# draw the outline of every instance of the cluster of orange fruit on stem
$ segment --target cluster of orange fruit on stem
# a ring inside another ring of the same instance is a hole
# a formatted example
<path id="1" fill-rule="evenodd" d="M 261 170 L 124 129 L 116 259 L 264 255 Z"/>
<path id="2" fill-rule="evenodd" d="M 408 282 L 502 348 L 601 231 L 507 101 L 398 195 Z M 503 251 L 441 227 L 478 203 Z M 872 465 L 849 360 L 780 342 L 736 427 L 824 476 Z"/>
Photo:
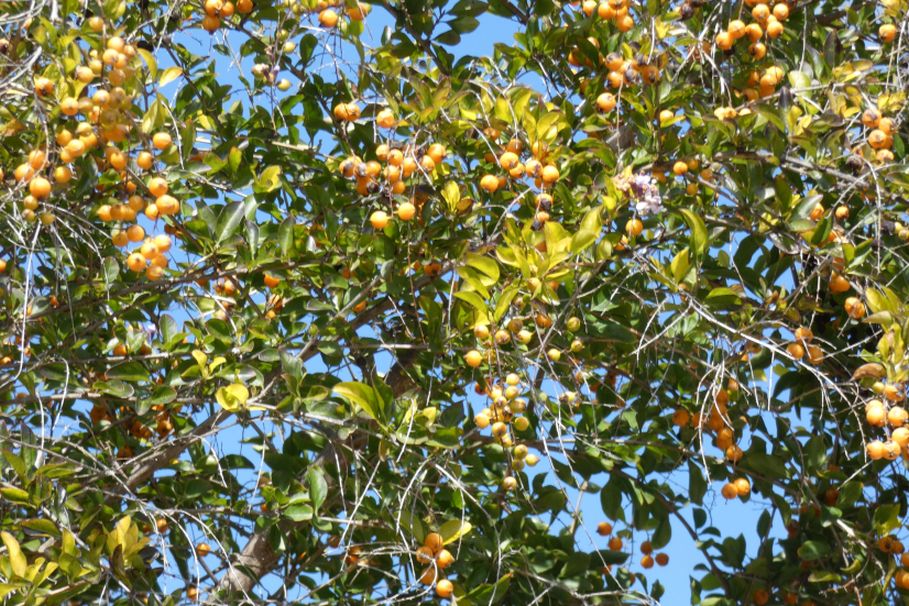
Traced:
<path id="1" fill-rule="evenodd" d="M 238 12 L 241 14 L 249 14 L 253 9 L 253 4 L 252 0 L 238 0 L 236 5 L 229 0 L 205 0 L 203 6 L 204 15 L 200 23 L 202 28 L 209 33 L 213 33 L 221 27 L 222 19 L 228 19 Z"/>
<path id="2" fill-rule="evenodd" d="M 612 52 L 605 56 L 598 52 L 598 63 L 607 69 L 606 81 L 613 90 L 636 85 L 640 83 L 649 84 L 654 84 L 660 80 L 660 68 L 663 58 L 659 55 L 649 61 L 643 54 L 627 60 L 620 52 Z M 569 51 L 568 62 L 575 67 L 594 67 L 594 63 L 588 59 L 580 57 L 579 50 Z M 587 91 L 590 80 L 583 79 L 580 84 L 579 90 L 583 93 Z M 599 51 L 600 43 L 596 38 L 590 37 L 586 40 Z"/>
<path id="3" fill-rule="evenodd" d="M 455 559 L 451 552 L 444 547 L 444 541 L 442 536 L 435 532 L 430 532 L 425 537 L 422 545 L 416 551 L 416 560 L 421 563 L 430 564 L 421 575 L 420 582 L 425 585 L 432 585 L 434 582 L 436 595 L 442 598 L 451 598 L 454 588 L 452 582 L 442 576 L 442 572 L 453 564 Z"/>
<path id="4" fill-rule="evenodd" d="M 865 405 L 865 415 L 867 423 L 871 426 L 877 428 L 890 428 L 890 436 L 884 441 L 876 439 L 869 441 L 866 445 L 866 451 L 870 459 L 875 460 L 885 459 L 890 460 L 895 460 L 902 454 L 909 459 L 909 427 L 905 427 L 909 419 L 909 412 L 902 406 L 898 404 L 904 399 L 905 395 L 901 387 L 895 384 L 886 384 L 879 382 L 872 388 L 882 395 L 884 399 L 872 399 Z"/>
<path id="5" fill-rule="evenodd" d="M 112 240 L 117 247 L 124 247 L 131 243 L 143 242 L 138 248 L 128 255 L 126 265 L 132 272 L 145 274 L 149 280 L 159 280 L 168 264 L 166 253 L 170 250 L 172 242 L 170 236 L 163 234 L 147 238 L 144 229 L 137 223 L 123 229 L 113 229 Z M 169 186 L 164 177 L 156 176 L 148 179 L 145 186 L 155 202 L 147 203 L 133 188 L 126 204 L 103 205 L 97 209 L 97 217 L 105 222 L 116 221 L 126 223 L 135 220 L 139 212 L 144 212 L 145 216 L 151 220 L 155 220 L 159 217 L 174 215 L 180 211 L 180 205 L 177 199 L 168 194 Z M 172 146 L 172 137 L 164 131 L 153 134 L 152 146 L 159 151 L 167 151 Z M 141 151 L 136 158 L 136 165 L 143 170 L 151 170 L 154 165 L 154 158 L 150 151 Z M 125 155 L 121 161 L 124 169 L 128 159 Z"/>
<path id="6" fill-rule="evenodd" d="M 751 16 L 755 21 L 746 25 L 741 19 L 731 20 L 726 29 L 716 35 L 715 42 L 718 48 L 724 51 L 730 51 L 739 39 L 747 39 L 750 43 L 748 50 L 749 54 L 756 60 L 763 59 L 767 51 L 766 46 L 760 41 L 765 33 L 769 39 L 777 39 L 783 32 L 784 28 L 783 24 L 790 16 L 790 5 L 786 2 L 778 2 L 773 4 L 772 9 L 768 0 L 746 0 L 746 4 L 751 5 Z"/>
<path id="7" fill-rule="evenodd" d="M 640 561 L 641 566 L 646 569 L 650 569 L 656 564 L 660 566 L 666 566 L 669 561 L 669 556 L 665 553 L 653 553 L 653 547 L 651 541 L 643 541 L 640 546 L 642 557 Z M 602 536 L 610 537 L 607 546 L 612 551 L 620 551 L 623 547 L 623 542 L 620 536 L 612 536 L 613 526 L 610 522 L 604 521 L 597 524 L 597 533 Z M 605 573 L 609 572 L 610 568 L 606 566 L 603 571 Z"/>
<path id="8" fill-rule="evenodd" d="M 407 190 L 407 180 L 418 171 L 431 180 L 437 167 L 442 164 L 448 152 L 442 144 L 430 143 L 420 154 L 414 146 L 399 146 L 393 143 L 380 143 L 375 150 L 375 159 L 364 161 L 358 156 L 349 156 L 340 163 L 339 169 L 343 177 L 356 181 L 356 191 L 364 197 L 382 188 L 390 194 L 401 195 Z M 359 106 L 351 102 L 337 104 L 333 109 L 333 117 L 340 122 L 353 122 L 360 118 L 361 112 Z M 419 210 L 419 201 L 415 195 L 413 200 L 402 202 L 396 208 L 394 212 L 399 219 L 406 222 L 413 220 Z M 394 129 L 398 122 L 391 110 L 386 108 L 376 113 L 375 120 L 377 127 L 386 130 Z M 381 230 L 387 226 L 392 217 L 385 210 L 379 209 L 370 214 L 370 223 L 374 229 Z"/>
<path id="9" fill-rule="evenodd" d="M 104 222 L 133 223 L 141 211 L 151 220 L 180 212 L 179 202 L 168 193 L 168 183 L 163 177 L 151 177 L 144 186 L 155 201 L 147 204 L 134 181 L 129 179 L 130 153 L 118 145 L 127 141 L 132 130 L 132 94 L 129 89 L 137 85 L 134 78 L 137 68 L 138 54 L 136 48 L 116 34 L 106 38 L 103 51 L 91 50 L 86 64 L 75 66 L 70 90 L 85 93 L 80 96 L 62 96 L 57 103 L 56 111 L 62 123 L 55 133 L 56 148 L 50 150 L 58 162 L 53 171 L 54 183 L 62 188 L 74 178 L 73 169 L 70 165 L 103 145 L 103 156 L 92 156 L 99 169 L 113 171 L 119 179 L 128 200 L 114 204 L 103 204 L 96 209 L 96 216 Z M 147 238 L 144 228 L 137 224 L 115 228 L 112 232 L 112 242 L 119 247 L 141 242 L 141 247 L 126 258 L 127 267 L 134 272 L 144 272 L 150 280 L 160 279 L 169 262 L 165 254 L 171 248 L 171 238 L 165 234 Z M 48 162 L 48 151 L 38 148 L 30 153 L 27 161 L 16 168 L 13 175 L 21 182 L 28 181 L 29 194 L 23 201 L 23 216 L 33 221 L 38 204 L 51 196 L 54 188 L 43 172 Z M 35 92 L 40 99 L 49 99 L 57 89 L 54 82 L 45 77 L 37 77 L 34 84 Z M 152 151 L 142 150 L 133 159 L 137 168 L 146 172 L 154 168 L 155 160 Z M 157 132 L 151 138 L 151 145 L 162 153 L 172 147 L 172 138 L 167 132 Z M 101 17 L 90 17 L 86 23 L 91 32 L 103 35 L 106 25 Z M 40 216 L 43 223 L 51 223 L 55 219 L 52 213 L 45 212 Z M 68 121 L 80 117 L 85 118 L 73 127 Z M 94 86 L 90 93 L 85 89 Z"/>
<path id="10" fill-rule="evenodd" d="M 316 4 L 315 10 L 318 11 L 318 21 L 321 26 L 327 28 L 333 28 L 337 26 L 340 18 L 338 13 L 334 8 L 345 4 L 340 0 L 322 0 Z M 371 12 L 371 5 L 365 2 L 358 2 L 356 6 L 345 8 L 346 14 L 351 21 L 362 21 Z"/>
<path id="11" fill-rule="evenodd" d="M 737 463 L 744 454 L 742 450 L 735 442 L 735 433 L 729 422 L 730 418 L 728 408 L 730 393 L 738 393 L 740 385 L 733 379 L 728 379 L 726 389 L 720 389 L 716 394 L 713 405 L 706 421 L 700 413 L 692 415 L 684 407 L 677 408 L 673 414 L 672 423 L 679 427 L 690 426 L 697 429 L 705 425 L 710 430 L 717 433 L 714 443 L 724 454 L 726 459 L 733 463 Z"/>
<path id="12" fill-rule="evenodd" d="M 786 346 L 787 353 L 795 359 L 801 359 L 807 355 L 808 362 L 813 365 L 818 365 L 824 360 L 824 354 L 821 348 L 812 342 L 814 336 L 812 330 L 807 327 L 798 327 L 794 332 L 794 341 L 790 343 Z"/>
<path id="13" fill-rule="evenodd" d="M 125 142 L 131 129 L 132 96 L 124 87 L 128 88 L 137 68 L 138 54 L 136 48 L 115 34 L 107 39 L 104 50 L 90 49 L 87 64 L 76 66 L 72 77 L 71 89 L 82 90 L 100 77 L 105 78 L 105 86 L 99 85 L 91 96 L 62 96 L 51 112 L 65 124 L 55 132 L 56 149 L 34 149 L 26 160 L 15 169 L 14 176 L 18 182 L 28 182 L 29 193 L 23 201 L 23 217 L 30 222 L 36 218 L 35 209 L 53 193 L 50 168 L 45 173 L 50 156 L 56 156 L 57 164 L 51 173 L 57 187 L 64 187 L 73 180 L 74 173 L 70 164 L 105 143 L 104 160 L 99 162 L 99 166 L 112 168 L 125 180 L 127 156 L 116 144 Z M 51 101 L 57 91 L 57 84 L 45 75 L 34 79 L 34 93 L 43 102 Z M 92 17 L 85 22 L 92 33 L 102 33 L 106 27 L 104 21 L 98 17 Z M 86 118 L 76 125 L 73 132 L 65 122 L 80 115 Z M 54 222 L 54 213 L 43 212 L 40 219 L 46 224 Z"/>
<path id="14" fill-rule="evenodd" d="M 489 427 L 493 437 L 506 449 L 511 449 L 511 470 L 520 472 L 526 465 L 535 466 L 539 460 L 538 456 L 529 452 L 525 444 L 515 444 L 515 432 L 524 432 L 530 428 L 529 418 L 523 415 L 527 407 L 527 400 L 521 397 L 522 391 L 520 377 L 515 373 L 510 373 L 505 377 L 504 386 L 493 383 L 491 387 L 480 386 L 480 390 L 490 398 L 490 404 L 474 416 L 474 424 L 481 430 Z M 514 490 L 517 486 L 517 480 L 509 473 L 502 479 L 502 488 L 507 491 Z M 468 365 L 472 360 L 468 359 Z"/>
<path id="15" fill-rule="evenodd" d="M 621 32 L 626 32 L 632 29 L 634 25 L 634 20 L 629 11 L 629 0 L 606 0 L 598 2 L 595 0 L 584 0 L 581 6 L 582 10 L 587 17 L 591 17 L 595 14 L 600 19 L 613 22 L 616 28 Z M 572 4 L 578 4 L 576 1 Z"/>
<path id="16" fill-rule="evenodd" d="M 509 178 L 517 180 L 527 177 L 533 179 L 536 187 L 542 190 L 552 188 L 560 178 L 560 172 L 557 166 L 547 160 L 547 147 L 539 141 L 531 145 L 531 157 L 522 160 L 521 155 L 524 150 L 524 143 L 519 138 L 513 138 L 496 154 L 491 151 L 486 155 L 486 162 L 495 163 L 506 171 L 507 175 L 486 174 L 481 177 L 479 185 L 482 190 L 490 194 L 506 187 Z M 543 193 L 536 197 L 537 222 L 544 223 L 549 218 L 548 211 L 552 203 L 552 198 L 549 194 Z M 484 133 L 491 143 L 500 137 L 500 132 L 492 127 L 485 129 Z"/>
<path id="17" fill-rule="evenodd" d="M 863 112 L 861 119 L 862 125 L 868 129 L 866 140 L 867 144 L 874 152 L 874 158 L 881 163 L 887 163 L 894 161 L 894 155 L 891 149 L 893 142 L 894 122 L 891 118 L 882 116 L 880 111 L 875 108 L 871 108 Z"/>

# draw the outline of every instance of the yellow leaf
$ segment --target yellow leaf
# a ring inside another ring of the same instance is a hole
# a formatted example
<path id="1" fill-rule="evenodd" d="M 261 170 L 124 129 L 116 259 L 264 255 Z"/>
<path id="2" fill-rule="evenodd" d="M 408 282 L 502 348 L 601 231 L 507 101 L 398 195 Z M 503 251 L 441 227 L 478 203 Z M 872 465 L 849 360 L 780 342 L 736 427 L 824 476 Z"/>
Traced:
<path id="1" fill-rule="evenodd" d="M 216 395 L 216 400 L 223 408 L 229 412 L 236 412 L 244 408 L 249 397 L 249 392 L 247 388 L 241 384 L 235 383 L 217 390 Z"/>
<path id="2" fill-rule="evenodd" d="M 170 67 L 163 72 L 159 81 L 159 86 L 162 87 L 173 81 L 183 74 L 183 70 L 179 67 Z"/>
<path id="3" fill-rule="evenodd" d="M 7 549 L 11 568 L 14 575 L 18 577 L 25 577 L 28 568 L 26 558 L 22 552 L 18 541 L 13 535 L 5 531 L 1 531 L 0 536 Z"/>
<path id="4" fill-rule="evenodd" d="M 439 534 L 442 536 L 444 544 L 450 544 L 468 533 L 472 530 L 472 524 L 466 521 L 462 521 L 457 519 L 453 519 L 443 523 L 439 530 Z"/>

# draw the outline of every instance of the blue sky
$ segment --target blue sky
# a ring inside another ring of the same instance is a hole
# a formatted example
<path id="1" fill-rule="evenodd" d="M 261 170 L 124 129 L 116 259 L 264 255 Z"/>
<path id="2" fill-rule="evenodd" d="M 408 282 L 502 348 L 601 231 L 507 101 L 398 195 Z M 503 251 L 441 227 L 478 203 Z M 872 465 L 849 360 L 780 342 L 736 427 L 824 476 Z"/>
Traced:
<path id="1" fill-rule="evenodd" d="M 705 563 L 694 542 L 680 523 L 673 519 L 673 534 L 671 543 L 665 551 L 670 555 L 670 564 L 664 568 L 656 567 L 646 574 L 651 581 L 660 580 L 666 591 L 661 603 L 669 605 L 690 603 L 689 577 L 695 564 Z M 748 502 L 735 501 L 727 502 L 718 494 L 719 485 L 714 484 L 704 506 L 712 513 L 707 525 L 717 528 L 723 536 L 735 536 L 742 532 L 748 540 L 749 554 L 753 555 L 758 544 L 754 529 L 758 515 L 765 509 L 765 503 L 754 497 Z M 480 27 L 464 37 L 460 45 L 452 50 L 456 55 L 489 55 L 496 42 L 511 42 L 516 28 L 513 22 L 494 16 L 485 15 L 480 17 Z M 578 532 L 578 545 L 582 549 L 606 548 L 606 539 L 595 534 L 596 524 L 604 519 L 598 494 L 585 494 L 581 499 L 585 530 Z M 258 465 L 259 461 L 243 441 L 253 435 L 236 427 L 221 433 L 212 445 L 223 455 L 241 451 Z M 383 10 L 377 9 L 368 17 L 366 40 L 380 36 L 385 27 L 393 27 L 393 22 Z M 236 66 L 219 57 L 217 61 L 220 80 L 240 86 Z M 205 54 L 211 38 L 199 29 L 185 33 L 187 37 L 197 41 L 194 50 Z M 638 532 L 633 543 L 626 543 L 626 549 L 632 549 L 631 561 L 636 563 L 641 557 L 637 545 L 647 537 Z M 684 489 L 688 484 L 687 473 L 677 472 L 666 480 Z M 317 357 L 309 365 L 310 371 L 323 371 L 325 367 Z M 470 400 L 475 412 L 485 404 L 477 398 L 472 396 Z M 547 473 L 548 463 L 544 458 L 536 469 L 536 473 Z M 566 486 L 570 504 L 578 497 L 574 489 Z M 178 89 L 178 84 L 171 84 L 164 92 L 172 96 Z M 777 518 L 773 534 L 780 535 L 783 531 Z M 180 585 L 175 580 L 167 581 L 173 590 Z M 768 415 L 766 421 L 772 428 L 775 421 Z M 382 362 L 387 365 L 391 356 L 382 356 Z M 602 486 L 607 481 L 605 477 L 596 479 Z M 558 484 L 558 479 L 550 473 L 552 483 Z M 215 556 L 209 556 L 212 565 L 216 562 Z M 247 75 L 251 65 L 243 65 Z M 167 62 L 161 61 L 161 68 L 167 67 Z M 640 567 L 636 565 L 632 568 L 640 572 Z M 684 512 L 690 521 L 690 512 Z M 278 78 L 289 76 L 279 73 Z"/>

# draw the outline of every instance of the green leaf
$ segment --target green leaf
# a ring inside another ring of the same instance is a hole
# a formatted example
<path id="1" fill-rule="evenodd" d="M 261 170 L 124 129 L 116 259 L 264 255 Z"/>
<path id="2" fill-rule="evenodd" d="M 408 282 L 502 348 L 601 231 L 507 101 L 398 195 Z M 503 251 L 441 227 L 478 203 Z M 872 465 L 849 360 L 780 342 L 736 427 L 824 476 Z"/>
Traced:
<path id="1" fill-rule="evenodd" d="M 294 522 L 301 522 L 311 520 L 314 514 L 313 507 L 307 504 L 296 504 L 288 507 L 283 513 L 284 516 Z"/>
<path id="2" fill-rule="evenodd" d="M 442 536 L 443 544 L 449 544 L 456 541 L 461 537 L 469 533 L 473 528 L 471 523 L 469 522 L 458 519 L 452 519 L 443 523 L 439 529 L 439 534 Z"/>
<path id="3" fill-rule="evenodd" d="M 891 503 L 878 505 L 874 512 L 873 518 L 873 522 L 875 529 L 879 535 L 883 536 L 900 526 L 900 520 L 899 515 L 900 507 L 899 503 Z"/>
<path id="4" fill-rule="evenodd" d="M 497 301 L 493 317 L 494 322 L 498 322 L 507 312 L 520 289 L 520 284 L 512 284 L 502 290 Z"/>
<path id="5" fill-rule="evenodd" d="M 676 284 L 681 284 L 688 273 L 691 266 L 690 259 L 689 248 L 686 247 L 676 255 L 670 264 L 670 269 Z"/>
<path id="6" fill-rule="evenodd" d="M 466 262 L 467 266 L 474 268 L 489 279 L 488 283 L 484 281 L 485 286 L 490 286 L 494 284 L 499 280 L 500 272 L 497 262 L 490 257 L 468 252 L 466 256 Z"/>
<path id="7" fill-rule="evenodd" d="M 600 208 L 596 207 L 588 211 L 585 215 L 578 231 L 572 238 L 570 249 L 572 253 L 579 253 L 595 242 L 601 230 Z"/>
<path id="8" fill-rule="evenodd" d="M 215 235 L 217 242 L 219 243 L 230 237 L 236 230 L 243 220 L 245 213 L 245 205 L 240 200 L 226 205 L 221 212 L 219 217 Z"/>
<path id="9" fill-rule="evenodd" d="M 237 412 L 245 407 L 250 394 L 247 388 L 243 384 L 235 383 L 218 389 L 215 395 L 217 401 L 221 407 L 229 412 Z"/>
<path id="10" fill-rule="evenodd" d="M 0 487 L 0 495 L 6 499 L 17 503 L 28 504 L 30 503 L 30 496 L 28 492 L 19 488 L 8 486 L 4 487 Z"/>
<path id="11" fill-rule="evenodd" d="M 117 398 L 128 398 L 134 394 L 134 389 L 132 385 L 120 380 L 113 379 L 108 381 L 98 381 L 93 384 L 93 389 L 101 393 L 113 396 Z"/>
<path id="12" fill-rule="evenodd" d="M 493 584 L 481 584 L 469 592 L 467 596 L 471 603 L 479 606 L 499 603 L 506 597 L 512 579 L 513 573 L 506 573 Z M 457 602 L 461 603 L 460 598 Z"/>
<path id="13" fill-rule="evenodd" d="M 706 304 L 719 308 L 722 308 L 741 304 L 739 293 L 732 289 L 727 287 L 718 287 L 711 290 L 705 299 Z"/>
<path id="14" fill-rule="evenodd" d="M 280 225 L 278 229 L 278 235 L 277 242 L 283 258 L 287 258 L 293 249 L 294 241 L 294 228 L 295 222 L 293 217 L 287 217 Z"/>
<path id="15" fill-rule="evenodd" d="M 702 503 L 707 490 L 707 484 L 699 466 L 690 460 L 688 464 L 689 472 L 689 498 L 693 503 L 700 504 Z"/>
<path id="16" fill-rule="evenodd" d="M 328 490 L 328 486 L 322 467 L 311 467 L 307 473 L 307 479 L 310 495 L 314 510 L 317 512 L 326 499 Z"/>
<path id="17" fill-rule="evenodd" d="M 798 548 L 797 553 L 802 560 L 816 560 L 822 558 L 831 551 L 827 544 L 820 541 L 809 540 L 806 541 Z"/>
<path id="18" fill-rule="evenodd" d="M 702 218 L 689 209 L 680 209 L 683 218 L 688 225 L 691 231 L 690 238 L 690 246 L 697 256 L 704 253 L 709 246 L 708 233 L 706 226 Z"/>
<path id="19" fill-rule="evenodd" d="M 383 400 L 378 392 L 372 387 L 366 384 L 359 382 L 343 382 L 334 386 L 332 391 L 339 395 L 377 421 L 382 425 L 385 421 L 385 409 Z"/>
<path id="20" fill-rule="evenodd" d="M 14 575 L 21 578 L 25 577 L 28 568 L 26 558 L 21 550 L 20 545 L 16 538 L 8 532 L 2 530 L 0 537 L 7 549 L 11 569 Z"/>

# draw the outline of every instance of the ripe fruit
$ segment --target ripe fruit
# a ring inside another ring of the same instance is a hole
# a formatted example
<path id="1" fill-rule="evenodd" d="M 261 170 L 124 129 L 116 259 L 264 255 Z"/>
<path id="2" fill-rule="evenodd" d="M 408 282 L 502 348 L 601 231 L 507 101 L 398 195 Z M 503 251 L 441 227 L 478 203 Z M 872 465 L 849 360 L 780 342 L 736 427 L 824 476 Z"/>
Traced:
<path id="1" fill-rule="evenodd" d="M 613 527 L 611 523 L 604 521 L 597 524 L 597 533 L 602 536 L 607 536 L 612 533 Z"/>
<path id="2" fill-rule="evenodd" d="M 54 83 L 46 77 L 38 77 L 34 83 L 34 89 L 37 95 L 42 96 L 48 96 L 54 93 L 55 87 Z"/>
<path id="3" fill-rule="evenodd" d="M 172 139 L 171 135 L 165 132 L 159 132 L 154 134 L 152 140 L 153 146 L 157 149 L 162 151 L 168 149 L 172 143 Z"/>
<path id="4" fill-rule="evenodd" d="M 166 180 L 160 177 L 154 177 L 148 181 L 148 189 L 151 195 L 157 198 L 166 194 L 169 188 Z"/>
<path id="5" fill-rule="evenodd" d="M 471 350 L 464 355 L 464 359 L 468 366 L 472 368 L 476 368 L 480 366 L 483 361 L 484 357 L 479 351 L 475 350 Z"/>
<path id="6" fill-rule="evenodd" d="M 176 199 L 169 195 L 164 195 L 156 198 L 154 205 L 157 213 L 162 216 L 166 216 L 176 214 L 179 210 L 179 203 Z"/>
<path id="7" fill-rule="evenodd" d="M 137 224 L 133 224 L 127 228 L 126 233 L 128 240 L 132 242 L 138 242 L 143 240 L 145 236 L 145 231 L 143 227 Z"/>
<path id="8" fill-rule="evenodd" d="M 596 103 L 599 110 L 603 112 L 608 112 L 615 108 L 616 104 L 616 99 L 614 95 L 608 92 L 604 92 L 597 97 Z"/>
<path id="9" fill-rule="evenodd" d="M 544 184 L 551 184 L 555 182 L 559 179 L 560 175 L 559 171 L 557 167 L 553 165 L 547 165 L 542 168 L 541 174 L 541 178 Z"/>
<path id="10" fill-rule="evenodd" d="M 856 319 L 864 318 L 866 311 L 865 305 L 856 297 L 848 297 L 844 304 L 844 309 L 849 317 Z"/>
<path id="11" fill-rule="evenodd" d="M 789 9 L 788 5 L 783 2 L 781 2 L 774 5 L 772 11 L 773 16 L 779 21 L 784 21 L 788 19 L 789 15 Z"/>
<path id="12" fill-rule="evenodd" d="M 203 542 L 196 545 L 195 552 L 200 557 L 204 557 L 211 552 L 211 548 L 209 544 Z"/>
<path id="13" fill-rule="evenodd" d="M 636 237 L 640 235 L 643 231 L 643 223 L 640 219 L 636 218 L 632 218 L 627 221 L 625 226 L 625 230 L 627 234 L 631 237 Z"/>
<path id="14" fill-rule="evenodd" d="M 186 594 L 187 598 L 191 601 L 197 601 L 199 596 L 199 590 L 194 586 L 189 586 L 186 590 Z"/>
<path id="15" fill-rule="evenodd" d="M 715 40 L 717 47 L 724 51 L 727 51 L 731 49 L 735 41 L 732 35 L 727 31 L 718 33 Z"/>
<path id="16" fill-rule="evenodd" d="M 778 19 L 772 18 L 767 21 L 766 31 L 769 38 L 774 39 L 778 38 L 782 34 L 784 27 L 782 23 Z"/>
<path id="17" fill-rule="evenodd" d="M 482 177 L 480 181 L 480 187 L 485 191 L 489 193 L 494 193 L 498 189 L 499 185 L 499 180 L 495 175 L 487 174 Z"/>
<path id="18" fill-rule="evenodd" d="M 438 554 L 443 547 L 443 538 L 439 533 L 431 532 L 424 537 L 423 545 L 431 550 L 434 556 Z"/>
<path id="19" fill-rule="evenodd" d="M 909 412 L 904 408 L 900 406 L 892 406 L 887 414 L 887 421 L 890 426 L 894 428 L 902 427 L 909 419 Z"/>
<path id="20" fill-rule="evenodd" d="M 408 221 L 412 220 L 415 215 L 416 211 L 415 207 L 412 203 L 408 202 L 404 202 L 398 206 L 397 213 L 398 218 L 404 221 Z"/>
<path id="21" fill-rule="evenodd" d="M 389 221 L 389 217 L 387 213 L 378 209 L 371 214 L 369 219 L 371 224 L 374 229 L 379 230 L 383 229 L 387 226 Z"/>
<path id="22" fill-rule="evenodd" d="M 445 599 L 449 598 L 452 596 L 454 588 L 452 582 L 446 579 L 441 579 L 437 582 L 435 591 L 438 597 Z"/>
<path id="23" fill-rule="evenodd" d="M 813 332 L 810 328 L 806 327 L 798 327 L 794 332 L 795 339 L 800 342 L 810 342 L 813 338 Z"/>
<path id="24" fill-rule="evenodd" d="M 609 549 L 613 551 L 617 551 L 621 550 L 623 546 L 623 542 L 621 538 L 617 536 L 613 536 L 609 541 L 607 545 Z"/>
<path id="25" fill-rule="evenodd" d="M 669 563 L 669 558 L 668 554 L 664 553 L 658 553 L 655 558 L 656 562 L 660 566 L 665 566 Z"/>
<path id="26" fill-rule="evenodd" d="M 737 486 L 733 482 L 728 482 L 722 487 L 721 492 L 722 495 L 725 499 L 730 500 L 736 498 L 739 494 Z"/>
<path id="27" fill-rule="evenodd" d="M 280 283 L 280 279 L 267 273 L 265 273 L 263 277 L 263 282 L 267 288 L 273 288 L 277 287 Z"/>
<path id="28" fill-rule="evenodd" d="M 429 546 L 425 545 L 419 547 L 416 551 L 416 557 L 419 562 L 424 563 L 428 563 L 432 561 L 434 556 L 433 551 Z"/>
<path id="29" fill-rule="evenodd" d="M 769 593 L 766 589 L 760 588 L 755 590 L 752 596 L 753 603 L 757 606 L 765 606 L 769 601 L 770 597 Z"/>
<path id="30" fill-rule="evenodd" d="M 448 550 L 443 548 L 438 553 L 436 556 L 436 562 L 439 568 L 442 569 L 448 568 L 450 566 L 454 563 L 454 557 Z"/>
<path id="31" fill-rule="evenodd" d="M 343 122 L 349 122 L 357 120 L 360 116 L 361 112 L 359 106 L 352 102 L 348 103 L 340 103 L 335 106 L 333 110 L 333 115 L 336 120 Z"/>
<path id="32" fill-rule="evenodd" d="M 883 43 L 891 43 L 896 37 L 897 33 L 897 29 L 895 25 L 887 23 L 880 26 L 878 32 L 880 38 Z"/>
<path id="33" fill-rule="evenodd" d="M 55 182 L 62 185 L 68 183 L 72 180 L 73 175 L 72 171 L 69 167 L 65 166 L 58 166 L 54 171 L 54 178 Z"/>
<path id="34" fill-rule="evenodd" d="M 42 177 L 33 177 L 29 183 L 29 191 L 32 196 L 39 200 L 46 198 L 51 193 L 51 185 L 49 181 Z"/>
<path id="35" fill-rule="evenodd" d="M 874 440 L 866 444 L 866 452 L 869 458 L 873 460 L 881 460 L 886 454 L 886 449 L 883 443 L 878 440 Z"/>
<path id="36" fill-rule="evenodd" d="M 330 28 L 334 28 L 337 24 L 339 20 L 339 16 L 334 10 L 328 9 L 324 9 L 319 13 L 318 18 L 319 24 L 323 27 Z"/>
<path id="37" fill-rule="evenodd" d="M 675 175 L 680 176 L 685 174 L 688 172 L 689 168 L 687 163 L 683 161 L 676 161 L 673 165 L 672 170 Z"/>
<path id="38" fill-rule="evenodd" d="M 385 128 L 389 129 L 394 127 L 396 125 L 396 121 L 393 113 L 391 109 L 386 108 L 378 112 L 376 116 L 376 124 L 381 128 Z"/>
<path id="39" fill-rule="evenodd" d="M 133 253 L 128 256 L 127 261 L 127 267 L 132 271 L 136 273 L 144 271 L 146 266 L 146 259 L 142 254 L 138 253 Z"/>

